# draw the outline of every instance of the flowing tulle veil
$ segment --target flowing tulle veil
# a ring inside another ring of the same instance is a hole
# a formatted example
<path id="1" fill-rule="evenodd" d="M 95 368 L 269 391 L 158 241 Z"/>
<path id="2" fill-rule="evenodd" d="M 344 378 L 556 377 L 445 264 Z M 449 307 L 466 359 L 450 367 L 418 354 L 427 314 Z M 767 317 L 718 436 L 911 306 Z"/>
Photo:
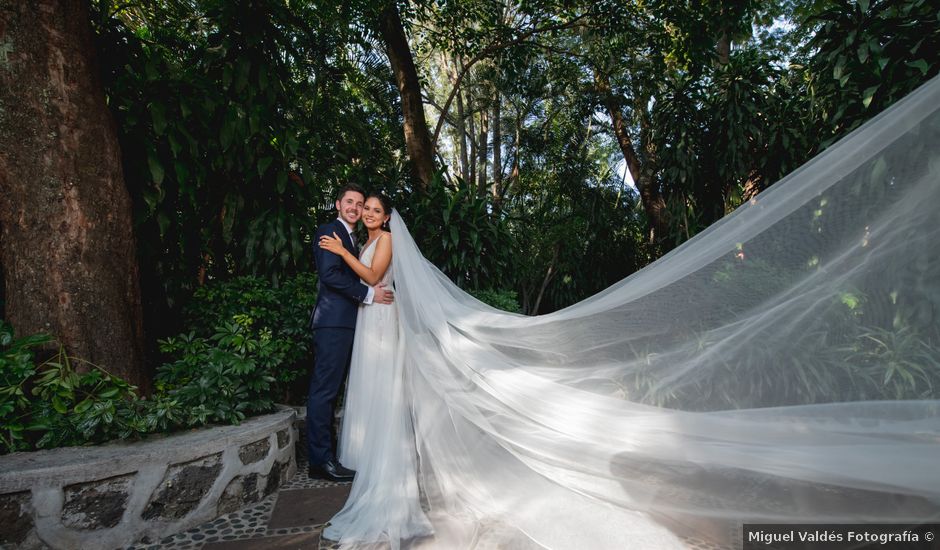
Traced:
<path id="1" fill-rule="evenodd" d="M 742 522 L 908 522 L 940 519 L 940 143 L 940 79 L 933 80 L 677 250 L 598 295 L 553 314 L 533 317 L 502 313 L 473 299 L 424 259 L 397 212 L 391 218 L 397 298 L 404 349 L 404 378 L 412 409 L 423 497 L 442 545 L 538 545 L 553 548 L 666 548 L 683 544 L 682 537 L 711 536 L 738 547 Z"/>

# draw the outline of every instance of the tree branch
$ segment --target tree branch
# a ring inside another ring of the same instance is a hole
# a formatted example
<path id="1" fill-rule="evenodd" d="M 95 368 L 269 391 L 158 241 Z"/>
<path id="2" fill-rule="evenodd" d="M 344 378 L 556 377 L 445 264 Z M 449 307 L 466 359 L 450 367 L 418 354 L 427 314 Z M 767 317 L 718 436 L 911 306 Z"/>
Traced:
<path id="1" fill-rule="evenodd" d="M 466 64 L 462 68 L 455 81 L 454 86 L 442 108 L 442 116 L 438 121 L 431 142 L 432 148 L 436 149 L 441 129 L 446 115 L 463 79 L 473 65 L 502 49 L 523 43 L 534 35 L 549 32 L 568 29 L 578 26 L 579 22 L 588 16 L 588 14 L 582 14 L 565 23 L 533 28 L 521 34 L 514 39 L 507 42 L 496 42 L 483 49 Z"/>

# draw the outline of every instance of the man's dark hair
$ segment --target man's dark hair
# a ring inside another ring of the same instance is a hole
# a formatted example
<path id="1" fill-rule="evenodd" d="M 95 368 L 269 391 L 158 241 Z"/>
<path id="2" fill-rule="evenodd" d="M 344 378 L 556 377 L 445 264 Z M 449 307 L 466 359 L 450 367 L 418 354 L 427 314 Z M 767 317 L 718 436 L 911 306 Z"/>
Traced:
<path id="1" fill-rule="evenodd" d="M 362 187 L 354 183 L 349 183 L 340 188 L 337 193 L 336 197 L 336 201 L 340 201 L 346 193 L 351 191 L 359 193 L 365 197 L 366 193 Z"/>

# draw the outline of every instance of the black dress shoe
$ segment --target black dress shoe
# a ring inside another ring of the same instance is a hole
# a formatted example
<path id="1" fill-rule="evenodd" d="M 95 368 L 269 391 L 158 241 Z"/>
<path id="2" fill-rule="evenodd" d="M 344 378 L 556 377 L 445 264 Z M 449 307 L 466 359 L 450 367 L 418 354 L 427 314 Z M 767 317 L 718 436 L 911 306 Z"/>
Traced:
<path id="1" fill-rule="evenodd" d="M 316 479 L 322 479 L 337 482 L 347 482 L 353 480 L 356 472 L 344 467 L 336 460 L 333 459 L 325 463 L 318 465 L 310 465 L 308 468 L 309 477 Z"/>

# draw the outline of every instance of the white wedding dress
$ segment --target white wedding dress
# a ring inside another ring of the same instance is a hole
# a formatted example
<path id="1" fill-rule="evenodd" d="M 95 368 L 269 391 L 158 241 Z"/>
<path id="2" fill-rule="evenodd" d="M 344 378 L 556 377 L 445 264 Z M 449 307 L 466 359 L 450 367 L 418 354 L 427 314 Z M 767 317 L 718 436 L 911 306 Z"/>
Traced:
<path id="1" fill-rule="evenodd" d="M 399 328 L 397 306 L 393 304 L 361 305 L 357 318 L 354 346 L 350 365 L 338 453 L 340 462 L 357 472 L 348 500 L 343 509 L 333 517 L 324 532 L 325 537 L 347 546 L 387 543 L 396 549 L 401 541 L 431 534 L 431 528 L 421 508 L 416 478 L 417 470 L 413 431 L 408 393 L 403 384 Z M 370 267 L 380 238 L 391 238 L 385 234 L 366 246 L 359 259 L 365 265 Z M 393 265 L 389 266 L 381 281 L 390 289 L 393 283 Z"/>
<path id="2" fill-rule="evenodd" d="M 528 317 L 497 311 L 466 294 L 423 257 L 397 212 L 391 218 L 397 321 L 370 305 L 361 312 L 349 389 L 349 434 L 342 457 L 359 470 L 349 502 L 324 534 L 353 546 L 384 539 L 388 544 L 443 548 L 517 548 L 670 550 L 690 546 L 690 539 L 705 539 L 739 549 L 744 523 L 919 523 L 940 521 L 940 220 L 940 81 L 937 77 L 699 235 L 641 271 L 586 300 L 550 315 Z M 422 503 L 434 535 L 406 540 L 425 531 Z M 394 325 L 400 338 L 386 341 Z"/>

